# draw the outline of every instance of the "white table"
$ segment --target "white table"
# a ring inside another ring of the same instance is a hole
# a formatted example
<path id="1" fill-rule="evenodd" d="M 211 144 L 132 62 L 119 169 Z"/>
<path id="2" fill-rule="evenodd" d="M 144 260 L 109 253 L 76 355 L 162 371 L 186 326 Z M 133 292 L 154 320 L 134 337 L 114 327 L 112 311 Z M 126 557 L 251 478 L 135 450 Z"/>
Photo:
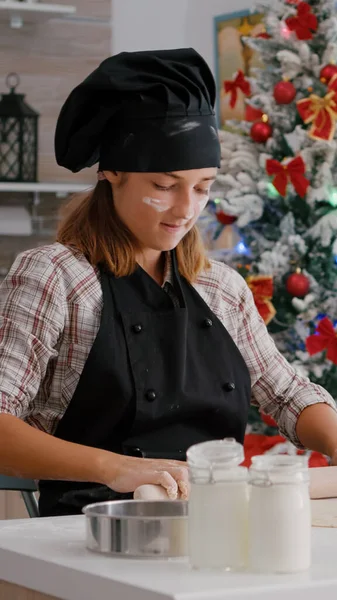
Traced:
<path id="1" fill-rule="evenodd" d="M 337 600 L 337 529 L 313 528 L 313 566 L 309 572 L 295 575 L 274 576 L 254 575 L 249 573 L 237 574 L 230 573 L 214 574 L 191 571 L 186 560 L 154 561 L 117 559 L 92 553 L 85 548 L 85 525 L 84 516 L 0 521 L 0 600 L 25 598 L 36 599 L 45 598 L 44 594 L 63 600 L 265 600 L 316 600 Z M 17 595 L 11 595 L 9 590 L 13 587 L 4 583 L 17 584 Z M 18 591 L 26 588 L 42 593 L 23 592 Z"/>

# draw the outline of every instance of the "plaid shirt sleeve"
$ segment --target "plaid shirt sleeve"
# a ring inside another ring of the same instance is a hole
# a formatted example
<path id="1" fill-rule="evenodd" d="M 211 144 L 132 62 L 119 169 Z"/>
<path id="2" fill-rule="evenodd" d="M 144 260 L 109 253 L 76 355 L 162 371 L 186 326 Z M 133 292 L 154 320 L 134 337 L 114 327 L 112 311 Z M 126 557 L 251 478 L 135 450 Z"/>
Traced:
<path id="1" fill-rule="evenodd" d="M 46 252 L 33 250 L 26 252 L 18 256 L 0 289 L 0 412 L 12 414 L 23 418 L 28 411 L 31 400 L 35 397 L 46 372 L 48 361 L 57 355 L 57 342 L 64 325 L 65 301 L 54 264 Z"/>
<path id="2" fill-rule="evenodd" d="M 241 277 L 236 274 L 242 281 L 240 287 L 239 317 L 238 332 L 238 346 L 250 372 L 252 384 L 252 402 L 259 406 L 264 413 L 272 416 L 278 424 L 280 432 L 299 448 L 303 448 L 296 434 L 296 424 L 299 416 L 306 407 L 318 403 L 326 403 L 336 410 L 335 402 L 328 392 L 320 386 L 311 382 L 307 378 L 298 376 L 293 368 L 277 349 L 273 340 L 270 336 L 265 325 L 256 308 L 251 291 Z"/>

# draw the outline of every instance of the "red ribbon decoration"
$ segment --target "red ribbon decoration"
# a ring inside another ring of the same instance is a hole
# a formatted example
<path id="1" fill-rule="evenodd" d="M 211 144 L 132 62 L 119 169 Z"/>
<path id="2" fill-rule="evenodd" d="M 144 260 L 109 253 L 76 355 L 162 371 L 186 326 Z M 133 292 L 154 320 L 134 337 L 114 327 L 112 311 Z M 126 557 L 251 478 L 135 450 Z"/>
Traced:
<path id="1" fill-rule="evenodd" d="M 284 454 L 287 453 L 286 440 L 283 436 L 279 435 L 269 436 L 258 434 L 246 434 L 244 440 L 244 452 L 245 458 L 241 465 L 248 467 L 251 465 L 251 460 L 253 456 L 261 455 L 267 453 L 275 446 L 278 444 L 284 444 Z M 317 452 L 312 451 L 308 460 L 309 467 L 317 467 L 319 466 L 324 467 L 329 466 L 326 456 Z M 297 448 L 296 455 L 302 455 L 304 451 Z"/>
<path id="2" fill-rule="evenodd" d="M 245 79 L 244 73 L 240 70 L 239 70 L 234 80 L 225 80 L 224 85 L 225 93 L 231 93 L 230 105 L 231 109 L 235 107 L 237 100 L 237 92 L 239 88 L 246 96 L 251 96 L 251 87 L 249 81 Z"/>
<path id="3" fill-rule="evenodd" d="M 312 123 L 311 127 L 308 134 L 312 139 L 331 141 L 333 139 L 336 125 L 337 115 L 337 73 L 331 79 L 328 85 L 328 93 L 323 97 L 312 94 L 306 99 L 298 100 L 297 105 L 298 111 L 305 124 Z"/>
<path id="4" fill-rule="evenodd" d="M 311 11 L 311 7 L 308 3 L 304 2 L 300 2 L 297 8 L 297 16 L 288 17 L 285 21 L 287 26 L 291 31 L 295 31 L 296 35 L 299 40 L 308 40 L 313 38 L 313 32 L 316 32 L 318 27 L 318 22 L 317 18 Z"/>
<path id="5" fill-rule="evenodd" d="M 255 304 L 259 313 L 266 325 L 273 319 L 276 314 L 276 310 L 271 301 L 273 294 L 273 277 L 268 275 L 253 275 L 247 277 L 246 281 L 253 294 Z"/>
<path id="6" fill-rule="evenodd" d="M 271 39 L 272 36 L 270 35 L 266 32 L 263 32 L 261 33 L 256 36 L 257 38 L 266 39 Z"/>
<path id="7" fill-rule="evenodd" d="M 278 161 L 274 159 L 268 159 L 266 162 L 266 170 L 268 175 L 275 175 L 274 179 L 272 183 L 281 196 L 285 196 L 289 179 L 299 196 L 303 198 L 305 196 L 309 183 L 308 179 L 304 176 L 305 172 L 305 164 L 302 157 L 298 156 L 287 164 L 282 164 Z"/>
<path id="8" fill-rule="evenodd" d="M 261 120 L 264 113 L 261 109 L 258 109 L 246 103 L 245 120 L 249 122 L 253 122 L 259 120 Z"/>
<path id="9" fill-rule="evenodd" d="M 328 317 L 324 317 L 319 323 L 316 329 L 316 333 L 309 336 L 306 340 L 306 347 L 309 354 L 312 355 L 316 354 L 324 350 L 327 350 L 326 358 L 336 364 L 337 364 L 337 333 L 334 329 L 333 324 Z"/>

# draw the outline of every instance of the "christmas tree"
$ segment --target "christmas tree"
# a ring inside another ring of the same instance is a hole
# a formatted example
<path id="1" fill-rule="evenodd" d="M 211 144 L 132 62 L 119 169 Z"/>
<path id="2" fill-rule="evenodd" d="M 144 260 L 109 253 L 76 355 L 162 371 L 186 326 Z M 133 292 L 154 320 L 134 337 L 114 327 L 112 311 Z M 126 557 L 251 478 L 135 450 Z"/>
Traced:
<path id="1" fill-rule="evenodd" d="M 245 43 L 259 53 L 263 66 L 246 76 L 240 71 L 234 74 L 232 81 L 225 81 L 225 91 L 233 107 L 239 97 L 245 96 L 246 118 L 243 122 L 229 121 L 221 132 L 222 164 L 208 207 L 200 219 L 200 225 L 211 255 L 233 266 L 245 277 L 254 295 L 256 305 L 279 349 L 298 373 L 323 386 L 337 399 L 337 134 L 337 20 L 333 0 L 310 0 L 306 2 L 283 0 L 272 6 L 261 4 L 256 9 L 264 14 L 265 31 L 256 38 L 245 38 Z M 253 431 L 277 434 L 277 430 L 262 421 L 257 411 L 253 407 L 249 422 Z"/>

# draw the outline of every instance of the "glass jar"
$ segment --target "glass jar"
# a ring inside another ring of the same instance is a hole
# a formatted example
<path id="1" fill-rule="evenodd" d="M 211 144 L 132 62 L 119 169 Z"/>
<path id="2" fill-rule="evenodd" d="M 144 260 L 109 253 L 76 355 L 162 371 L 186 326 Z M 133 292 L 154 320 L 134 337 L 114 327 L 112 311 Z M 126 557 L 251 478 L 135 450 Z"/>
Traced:
<path id="1" fill-rule="evenodd" d="M 311 511 L 309 489 L 309 479 L 308 458 L 304 456 L 293 456 L 285 455 L 271 456 L 266 455 L 253 457 L 251 466 L 249 470 L 250 480 L 249 519 L 249 565 L 252 570 L 265 573 L 290 573 L 307 570 L 311 563 Z"/>
<path id="2" fill-rule="evenodd" d="M 230 437 L 225 439 L 207 442 L 191 446 L 187 452 L 187 458 L 191 487 L 188 512 L 189 556 L 191 567 L 198 569 L 212 569 L 239 570 L 245 567 L 247 559 L 248 480 L 248 469 L 239 466 L 244 457 L 243 446 Z"/>

